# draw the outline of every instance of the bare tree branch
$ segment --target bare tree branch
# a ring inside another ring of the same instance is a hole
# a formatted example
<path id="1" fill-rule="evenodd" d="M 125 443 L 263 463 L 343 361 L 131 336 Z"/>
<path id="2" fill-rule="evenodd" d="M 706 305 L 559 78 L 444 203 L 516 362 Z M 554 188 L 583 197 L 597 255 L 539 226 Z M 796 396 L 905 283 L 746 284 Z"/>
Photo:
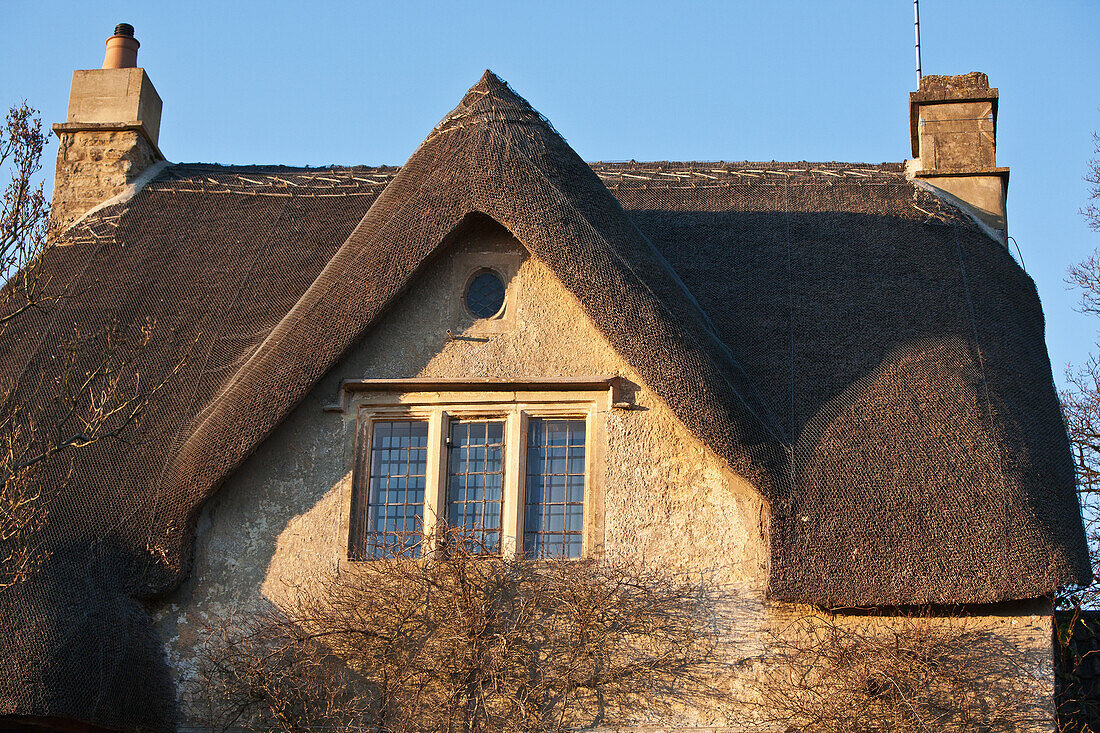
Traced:
<path id="1" fill-rule="evenodd" d="M 1100 231 L 1100 207 L 1095 203 L 1100 200 L 1100 157 L 1090 159 L 1085 179 L 1089 185 L 1089 202 L 1081 211 L 1088 221 L 1091 228 L 1096 231 Z M 1100 135 L 1093 133 L 1093 139 L 1095 146 L 1094 153 L 1100 156 Z"/>
<path id="2" fill-rule="evenodd" d="M 33 266 L 45 247 L 49 220 L 49 206 L 44 193 L 43 181 L 34 182 L 41 168 L 42 153 L 48 140 L 36 111 L 24 103 L 10 109 L 0 133 L 0 170 L 10 171 L 10 179 L 5 189 L 0 212 L 0 293 L 0 336 L 10 322 L 28 310 L 43 307 L 51 298 L 46 294 L 50 279 Z"/>
<path id="3" fill-rule="evenodd" d="M 784 627 L 771 630 L 766 643 L 765 674 L 756 680 L 758 720 L 776 730 L 813 731 L 820 733 L 982 731 L 989 733 L 1032 730 L 1049 724 L 1050 713 L 1045 700 L 1034 692 L 1038 670 L 1029 668 L 1014 644 L 985 630 L 968 628 L 963 618 L 915 615 L 884 618 L 840 616 L 821 611 L 800 614 Z"/>
<path id="4" fill-rule="evenodd" d="M 1079 367 L 1067 367 L 1065 379 L 1068 386 L 1060 392 L 1061 405 L 1069 436 L 1076 474 L 1079 498 L 1093 567 L 1099 569 L 1100 551 L 1100 361 L 1094 353 Z M 1066 282 L 1080 293 L 1080 311 L 1089 314 L 1100 315 L 1100 250 L 1085 260 L 1071 267 L 1068 272 Z M 1090 586 L 1064 588 L 1056 600 L 1060 608 L 1100 608 L 1100 582 L 1095 581 Z"/>

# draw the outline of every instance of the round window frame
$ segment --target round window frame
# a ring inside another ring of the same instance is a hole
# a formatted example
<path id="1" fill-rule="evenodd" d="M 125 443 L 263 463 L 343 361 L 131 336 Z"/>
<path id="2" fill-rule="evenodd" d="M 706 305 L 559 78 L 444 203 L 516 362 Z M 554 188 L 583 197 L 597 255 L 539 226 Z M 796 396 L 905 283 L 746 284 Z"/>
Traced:
<path id="1" fill-rule="evenodd" d="M 461 293 L 461 300 L 463 309 L 468 315 L 476 320 L 481 321 L 500 319 L 505 313 L 508 303 L 508 281 L 498 269 L 488 266 L 481 266 L 470 272 L 466 278 Z M 487 273 L 492 274 L 499 280 L 504 292 L 500 308 L 494 313 L 488 316 L 482 316 L 475 313 L 470 309 L 468 301 L 469 290 L 474 280 L 481 275 Z"/>

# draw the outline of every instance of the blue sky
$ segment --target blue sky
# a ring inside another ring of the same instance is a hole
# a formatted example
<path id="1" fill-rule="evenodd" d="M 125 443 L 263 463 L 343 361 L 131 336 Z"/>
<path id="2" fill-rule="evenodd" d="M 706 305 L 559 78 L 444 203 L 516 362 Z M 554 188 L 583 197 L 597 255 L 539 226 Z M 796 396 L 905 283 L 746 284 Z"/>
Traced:
<path id="1" fill-rule="evenodd" d="M 909 158 L 907 93 L 915 88 L 911 1 L 903 0 L 848 2 L 446 2 L 66 2 L 6 4 L 0 34 L 0 105 L 27 99 L 50 123 L 64 120 L 71 70 L 101 65 L 105 40 L 116 22 L 131 22 L 142 45 L 139 57 L 165 102 L 159 146 L 170 160 L 180 162 L 327 164 L 401 164 L 486 67 L 493 69 L 542 112 L 586 160 L 746 160 L 884 162 Z M 1066 268 L 1100 245 L 1078 212 L 1086 200 L 1085 167 L 1094 150 L 1090 132 L 1100 129 L 1100 4 L 1092 0 L 1054 2 L 923 0 L 921 10 L 924 73 L 986 72 L 1000 91 L 998 163 L 1011 167 L 1009 226 L 1043 300 L 1048 339 L 1056 380 L 1069 361 L 1081 362 L 1093 347 L 1100 324 L 1073 311 L 1077 297 L 1062 284 Z"/>

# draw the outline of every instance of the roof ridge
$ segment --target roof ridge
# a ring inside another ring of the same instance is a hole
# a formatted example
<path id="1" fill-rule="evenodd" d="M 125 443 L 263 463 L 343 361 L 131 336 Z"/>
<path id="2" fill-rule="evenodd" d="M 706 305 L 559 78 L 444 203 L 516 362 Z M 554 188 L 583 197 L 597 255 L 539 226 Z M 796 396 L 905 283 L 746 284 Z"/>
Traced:
<path id="1" fill-rule="evenodd" d="M 153 191 L 176 193 L 236 194 L 279 196 L 376 196 L 393 178 L 399 169 L 394 167 L 296 168 L 281 166 L 210 166 L 206 164 L 186 164 L 171 167 L 147 187 Z"/>

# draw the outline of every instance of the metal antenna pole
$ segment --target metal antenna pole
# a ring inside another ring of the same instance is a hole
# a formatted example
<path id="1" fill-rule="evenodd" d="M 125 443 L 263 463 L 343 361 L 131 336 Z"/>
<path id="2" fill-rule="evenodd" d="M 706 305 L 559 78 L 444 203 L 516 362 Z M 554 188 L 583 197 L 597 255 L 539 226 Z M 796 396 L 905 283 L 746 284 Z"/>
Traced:
<path id="1" fill-rule="evenodd" d="M 918 82 L 918 88 L 919 90 L 920 80 L 922 78 L 921 63 L 920 37 L 919 6 L 919 0 L 914 0 L 914 20 L 916 65 L 916 71 Z"/>

